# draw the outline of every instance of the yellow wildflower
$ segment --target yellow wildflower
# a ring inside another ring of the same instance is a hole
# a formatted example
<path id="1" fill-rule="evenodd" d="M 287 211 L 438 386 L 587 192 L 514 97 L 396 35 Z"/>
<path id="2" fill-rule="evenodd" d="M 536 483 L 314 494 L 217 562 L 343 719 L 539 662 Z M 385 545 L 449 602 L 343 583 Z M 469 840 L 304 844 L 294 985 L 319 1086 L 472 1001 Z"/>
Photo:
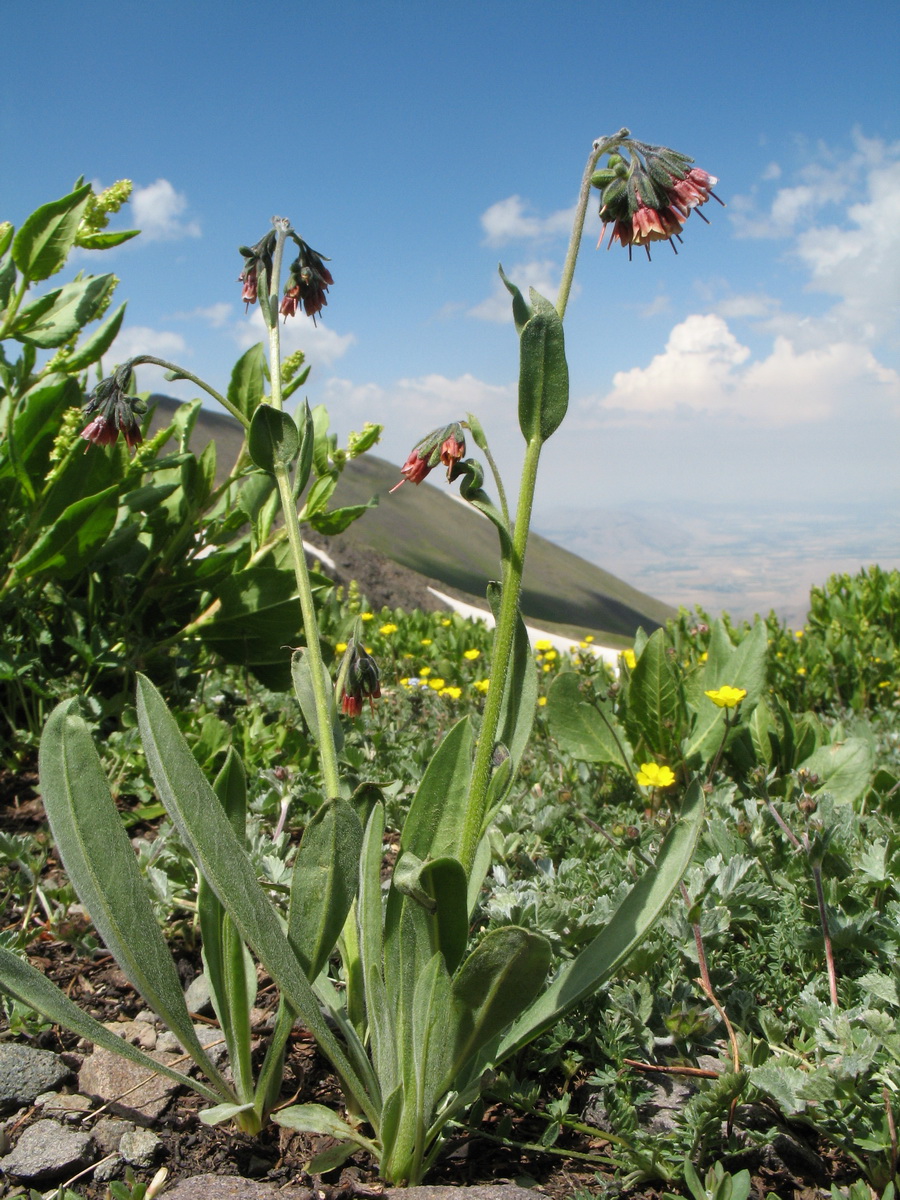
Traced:
<path id="1" fill-rule="evenodd" d="M 553 643 L 548 639 L 540 639 L 534 643 L 534 649 L 539 652 L 549 651 L 553 649 Z"/>
<path id="2" fill-rule="evenodd" d="M 672 786 L 676 780 L 674 774 L 668 766 L 661 766 L 654 762 L 642 763 L 636 777 L 637 784 L 642 787 L 663 788 Z"/>
<path id="3" fill-rule="evenodd" d="M 421 677 L 426 677 L 432 673 L 432 667 L 425 667 L 421 668 L 419 673 Z"/>
<path id="4" fill-rule="evenodd" d="M 446 685 L 446 681 L 439 677 L 428 679 L 428 686 L 437 691 L 441 691 Z"/>
<path id="5" fill-rule="evenodd" d="M 807 673 L 806 667 L 802 667 L 797 668 L 797 674 L 804 677 Z"/>
<path id="6" fill-rule="evenodd" d="M 456 700 L 460 698 L 463 690 L 459 687 L 450 686 L 442 688 L 439 694 L 450 698 Z"/>
<path id="7" fill-rule="evenodd" d="M 339 654 L 343 654 L 347 649 L 347 642 L 338 642 L 335 646 L 335 652 Z"/>
<path id="8" fill-rule="evenodd" d="M 539 706 L 545 706 L 547 703 L 547 698 L 548 697 L 544 696 L 539 697 L 537 702 Z"/>
<path id="9" fill-rule="evenodd" d="M 634 670 L 636 663 L 636 656 L 633 649 L 626 649 L 621 654 L 622 658 L 629 670 Z"/>
<path id="10" fill-rule="evenodd" d="M 584 641 L 589 644 L 594 642 L 594 635 L 585 635 Z"/>
<path id="11" fill-rule="evenodd" d="M 890 681 L 880 681 L 877 685 L 878 687 L 883 689 L 888 688 L 892 685 Z"/>
<path id="12" fill-rule="evenodd" d="M 370 612 L 365 612 L 360 614 L 360 620 L 365 622 L 369 621 L 374 620 L 374 614 Z"/>
<path id="13" fill-rule="evenodd" d="M 473 685 L 478 692 L 485 693 L 489 690 L 489 679 L 481 679 L 475 681 Z"/>
<path id="14" fill-rule="evenodd" d="M 795 638 L 802 639 L 804 635 L 804 630 L 800 629 L 800 630 L 795 631 Z"/>
<path id="15" fill-rule="evenodd" d="M 699 659 L 699 663 L 705 663 L 708 659 L 708 653 L 709 652 L 705 651 L 700 654 Z"/>
<path id="16" fill-rule="evenodd" d="M 433 640 L 429 638 L 422 638 L 420 644 L 423 646 L 430 646 Z"/>
<path id="17" fill-rule="evenodd" d="M 474 648 L 463 651 L 463 657 L 469 661 L 473 661 L 480 657 L 480 651 Z"/>
<path id="18" fill-rule="evenodd" d="M 548 662 L 555 660 L 558 656 L 556 649 L 552 649 L 544 653 L 544 660 Z"/>
<path id="19" fill-rule="evenodd" d="M 452 623 L 451 619 L 447 618 L 441 619 L 441 625 L 444 627 L 449 627 Z"/>
<path id="20" fill-rule="evenodd" d="M 708 690 L 704 693 L 719 707 L 724 708 L 735 708 L 747 695 L 747 690 L 727 685 L 714 690 Z"/>
<path id="21" fill-rule="evenodd" d="M 380 627 L 379 632 L 383 635 L 389 635 L 397 632 L 398 626 L 393 623 L 386 623 Z"/>

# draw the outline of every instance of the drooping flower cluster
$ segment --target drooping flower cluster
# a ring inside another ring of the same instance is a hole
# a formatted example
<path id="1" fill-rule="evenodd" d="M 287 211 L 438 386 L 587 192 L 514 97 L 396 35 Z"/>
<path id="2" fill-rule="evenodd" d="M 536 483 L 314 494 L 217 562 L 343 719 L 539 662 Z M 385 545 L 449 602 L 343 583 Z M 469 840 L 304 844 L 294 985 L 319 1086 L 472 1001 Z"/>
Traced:
<path id="1" fill-rule="evenodd" d="M 325 266 L 323 256 L 313 250 L 301 239 L 291 234 L 299 249 L 298 257 L 290 264 L 289 274 L 279 312 L 285 317 L 294 315 L 301 304 L 305 313 L 315 321 L 315 317 L 327 303 L 326 291 L 334 281 L 329 271 Z"/>
<path id="2" fill-rule="evenodd" d="M 344 681 L 339 685 L 341 710 L 344 714 L 353 717 L 361 715 L 364 698 L 368 697 L 371 707 L 374 699 L 381 697 L 380 682 L 380 671 L 373 657 L 352 638 L 345 652 L 345 662 L 342 666 L 341 673 Z"/>
<path id="3" fill-rule="evenodd" d="M 103 380 L 93 389 L 83 410 L 84 415 L 97 414 L 81 432 L 81 437 L 97 445 L 112 445 L 117 441 L 120 431 L 131 449 L 143 441 L 138 415 L 146 413 L 146 403 L 126 392 L 132 381 L 132 368 L 129 362 L 116 369 L 113 375 Z"/>
<path id="4" fill-rule="evenodd" d="M 248 306 L 257 302 L 259 285 L 262 277 L 264 288 L 268 286 L 273 264 L 273 256 L 277 239 L 276 233 L 272 231 L 252 247 L 241 246 L 238 251 L 244 258 L 244 268 L 238 278 L 243 285 L 241 300 Z"/>
<path id="5" fill-rule="evenodd" d="M 414 447 L 400 471 L 402 478 L 390 491 L 396 491 L 406 479 L 418 485 L 440 461 L 446 466 L 448 482 L 452 482 L 460 473 L 459 464 L 466 451 L 466 447 L 462 424 L 458 422 L 453 422 L 430 433 Z"/>
<path id="6" fill-rule="evenodd" d="M 300 306 L 313 319 L 327 303 L 326 291 L 334 283 L 331 274 L 324 264 L 326 260 L 291 230 L 287 229 L 287 236 L 293 240 L 298 249 L 298 255 L 290 265 L 279 312 L 283 317 L 294 316 Z M 260 283 L 268 291 L 273 267 L 273 257 L 277 242 L 277 234 L 273 230 L 252 247 L 243 246 L 238 249 L 244 258 L 244 267 L 238 279 L 243 284 L 242 299 L 248 305 L 258 301 Z"/>
<path id="7" fill-rule="evenodd" d="M 692 164 L 692 159 L 668 148 L 648 145 L 628 139 L 618 147 L 631 153 L 628 159 L 618 152 L 610 155 L 607 167 L 593 173 L 592 182 L 602 193 L 600 212 L 604 225 L 601 243 L 607 226 L 612 225 L 608 246 L 617 241 L 628 248 L 630 258 L 632 245 L 644 245 L 649 258 L 649 242 L 669 240 L 677 254 L 675 240 L 681 241 L 681 231 L 691 212 L 707 202 L 711 196 L 722 203 L 712 190 L 718 179 Z"/>

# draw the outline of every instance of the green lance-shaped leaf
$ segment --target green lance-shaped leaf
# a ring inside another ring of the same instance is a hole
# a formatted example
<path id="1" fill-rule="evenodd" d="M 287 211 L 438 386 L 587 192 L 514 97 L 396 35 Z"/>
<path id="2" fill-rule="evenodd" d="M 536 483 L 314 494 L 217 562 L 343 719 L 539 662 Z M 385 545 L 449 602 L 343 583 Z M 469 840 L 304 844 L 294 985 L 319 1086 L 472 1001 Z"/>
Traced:
<path id="1" fill-rule="evenodd" d="M 61 579 L 71 578 L 90 560 L 94 552 L 108 537 L 116 521 L 118 486 L 113 486 L 95 495 L 86 497 L 71 504 L 40 537 L 32 547 L 14 566 L 19 579 L 29 578 L 43 571 L 51 571 Z"/>
<path id="2" fill-rule="evenodd" d="M 508 749 L 512 762 L 512 769 L 509 786 L 530 737 L 537 705 L 538 691 L 537 669 L 525 623 L 519 613 L 516 619 L 512 650 L 503 696 L 496 740 Z M 489 582 L 487 589 L 487 598 L 495 618 L 499 620 L 502 598 L 502 589 L 499 583 Z"/>
<path id="3" fill-rule="evenodd" d="M 819 776 L 819 782 L 815 791 L 829 793 L 837 804 L 850 804 L 862 795 L 869 786 L 875 763 L 875 749 L 872 741 L 864 737 L 850 737 L 833 744 L 821 746 L 800 764 L 801 768 Z"/>
<path id="4" fill-rule="evenodd" d="M 679 818 L 664 840 L 654 866 L 648 869 L 626 897 L 601 933 L 575 958 L 562 967 L 546 990 L 501 1040 L 494 1062 L 499 1063 L 553 1024 L 574 1005 L 592 993 L 622 965 L 658 919 L 690 864 L 702 828 L 704 813 L 704 796 L 699 780 L 694 780 L 687 791 Z"/>
<path id="5" fill-rule="evenodd" d="M 51 830 L 67 874 L 103 940 L 130 982 L 172 1031 L 204 1073 L 221 1088 L 221 1096 L 234 1098 L 199 1042 L 186 1007 L 174 961 L 160 929 L 130 843 L 114 803 L 103 768 L 86 723 L 77 713 L 78 699 L 59 704 L 50 715 L 41 740 L 39 764 L 42 797 Z"/>
<path id="6" fill-rule="evenodd" d="M 79 225 L 91 192 L 91 184 L 85 184 L 64 197 L 40 207 L 26 219 L 15 237 L 12 247 L 13 258 L 20 272 L 32 282 L 38 282 L 57 272 L 64 264 L 75 240 Z"/>
<path id="7" fill-rule="evenodd" d="M 67 370 L 80 371 L 98 361 L 107 352 L 117 336 L 121 327 L 127 305 L 123 303 L 112 314 L 109 318 L 82 343 L 75 350 L 66 361 Z"/>
<path id="8" fill-rule="evenodd" d="M 201 933 L 204 968 L 214 1007 L 227 1044 L 231 1068 L 239 1098 L 246 1103 L 252 1098 L 251 1029 L 250 1011 L 255 1001 L 257 989 L 255 965 L 225 909 L 206 880 L 201 877 L 198 886 L 197 908 Z M 214 790 L 231 825 L 240 841 L 245 842 L 247 805 L 246 780 L 243 764 L 233 748 L 229 747 L 225 761 L 214 783 Z"/>
<path id="9" fill-rule="evenodd" d="M 3 220 L 0 224 L 0 256 L 5 256 L 8 251 L 14 235 L 15 229 L 11 222 Z"/>
<path id="10" fill-rule="evenodd" d="M 5 992 L 53 1022 L 104 1049 L 119 1055 L 152 1073 L 160 1074 L 187 1088 L 194 1090 L 212 1102 L 220 1101 L 223 1095 L 228 1095 L 227 1086 L 220 1092 L 151 1058 L 136 1047 L 114 1033 L 81 1009 L 54 984 L 28 962 L 4 947 L 0 947 L 0 991 Z"/>
<path id="11" fill-rule="evenodd" d="M 249 348 L 241 357 L 233 368 L 227 392 L 227 400 L 247 418 L 253 416 L 265 393 L 267 373 L 265 351 L 262 343 L 257 343 Z"/>
<path id="12" fill-rule="evenodd" d="M 314 981 L 325 965 L 337 941 L 357 893 L 360 857 L 362 852 L 363 832 L 360 820 L 349 801 L 337 798 L 325 802 L 306 826 L 293 870 L 288 928 L 288 939 L 310 981 Z"/>
<path id="13" fill-rule="evenodd" d="M 393 875 L 393 886 L 398 892 L 419 904 L 428 916 L 427 922 L 432 950 L 442 952 L 449 971 L 454 971 L 461 960 L 466 948 L 468 932 L 467 879 L 461 863 L 454 858 L 443 857 L 423 863 L 415 854 L 405 850 L 398 859 Z"/>
<path id="14" fill-rule="evenodd" d="M 456 1026 L 452 1069 L 448 1082 L 485 1046 L 513 1022 L 527 1007 L 543 986 L 551 960 L 550 946 L 546 939 L 528 930 L 515 926 L 505 926 L 490 931 L 460 967 L 451 984 Z"/>
<path id="15" fill-rule="evenodd" d="M 0 261 L 0 312 L 5 311 L 17 277 L 16 267 L 10 253 L 4 253 Z"/>
<path id="16" fill-rule="evenodd" d="M 668 756 L 677 739 L 680 711 L 680 695 L 673 665 L 667 651 L 664 629 L 658 629 L 650 637 L 638 658 L 629 683 L 626 725 L 633 745 L 642 737 L 650 753 Z"/>
<path id="17" fill-rule="evenodd" d="M 162 800 L 201 873 L 210 883 L 241 934 L 318 1043 L 369 1120 L 377 1119 L 371 1096 L 321 1014 L 316 996 L 289 944 L 277 914 L 257 881 L 255 868 L 237 838 L 219 802 L 161 696 L 145 676 L 137 676 L 137 709 L 139 726 L 149 766 Z"/>
<path id="18" fill-rule="evenodd" d="M 297 458 L 293 484 L 293 496 L 298 499 L 308 483 L 312 467 L 315 441 L 315 429 L 310 407 L 308 401 L 304 401 L 303 407 L 297 411 L 297 419 L 300 436 L 300 446 Z"/>
<path id="19" fill-rule="evenodd" d="M 80 279 L 66 285 L 53 294 L 53 303 L 48 307 L 41 305 L 35 310 L 29 306 L 22 309 L 14 327 L 14 336 L 20 341 L 41 348 L 52 348 L 61 346 L 79 333 L 83 326 L 95 318 L 115 287 L 115 276 L 108 274 L 103 276 Z"/>
<path id="20" fill-rule="evenodd" d="M 517 332 L 520 336 L 525 325 L 535 312 L 523 297 L 520 290 L 505 274 L 502 265 L 498 265 L 498 269 L 502 282 L 512 296 L 512 311 Z"/>
<path id="21" fill-rule="evenodd" d="M 560 425 L 567 411 L 569 383 L 562 321 L 554 305 L 532 289 L 530 293 L 534 312 L 520 332 L 519 417 L 521 431 L 527 442 L 537 437 L 544 443 Z"/>
<path id="22" fill-rule="evenodd" d="M 363 516 L 365 512 L 378 505 L 379 499 L 377 495 L 364 504 L 347 506 L 325 512 L 318 512 L 309 518 L 309 525 L 318 532 L 326 536 L 335 536 L 345 531 L 350 525 Z"/>
<path id="23" fill-rule="evenodd" d="M 383 911 L 381 876 L 383 854 L 384 810 L 382 803 L 375 803 L 367 823 L 360 857 L 357 914 L 357 930 L 359 953 L 362 964 L 366 1008 L 368 1019 L 373 1063 L 384 1096 L 389 1096 L 399 1081 L 398 1050 L 395 1026 L 395 1014 L 387 1002 L 383 973 L 384 960 Z"/>
<path id="24" fill-rule="evenodd" d="M 296 457 L 300 448 L 300 434 L 290 415 L 267 404 L 259 404 L 252 417 L 248 437 L 248 450 L 254 465 L 269 473 L 274 473 L 277 466 L 289 467 Z"/>
<path id="25" fill-rule="evenodd" d="M 307 1103 L 286 1108 L 274 1113 L 272 1119 L 279 1125 L 296 1131 L 327 1136 L 338 1139 L 348 1138 L 377 1158 L 379 1149 L 373 1142 L 347 1123 L 332 1110 L 322 1105 Z"/>
<path id="26" fill-rule="evenodd" d="M 124 243 L 139 235 L 141 231 L 136 229 L 130 230 L 106 231 L 83 235 L 77 238 L 77 244 L 80 248 L 90 250 L 103 250 L 115 247 Z"/>
<path id="27" fill-rule="evenodd" d="M 401 849 L 412 853 L 422 860 L 447 856 L 459 859 L 467 793 L 472 764 L 473 736 L 470 721 L 466 716 L 458 722 L 445 737 L 429 763 L 420 783 L 404 824 L 401 836 Z"/>
<path id="28" fill-rule="evenodd" d="M 295 692 L 304 718 L 316 744 L 321 746 L 322 740 L 316 703 L 316 694 L 314 689 L 311 662 L 307 649 L 304 647 L 294 651 L 291 657 L 291 676 Z M 329 720 L 336 750 L 340 751 L 343 745 L 344 737 L 334 698 L 334 686 L 324 662 L 321 666 L 322 676 L 322 684 L 329 699 Z"/>
<path id="29" fill-rule="evenodd" d="M 624 731 L 617 724 L 610 703 L 606 700 L 591 702 L 587 701 L 581 691 L 582 678 L 577 673 L 569 671 L 558 674 L 549 691 L 546 711 L 551 734 L 564 751 L 580 761 L 613 764 L 632 771 L 631 754 Z"/>

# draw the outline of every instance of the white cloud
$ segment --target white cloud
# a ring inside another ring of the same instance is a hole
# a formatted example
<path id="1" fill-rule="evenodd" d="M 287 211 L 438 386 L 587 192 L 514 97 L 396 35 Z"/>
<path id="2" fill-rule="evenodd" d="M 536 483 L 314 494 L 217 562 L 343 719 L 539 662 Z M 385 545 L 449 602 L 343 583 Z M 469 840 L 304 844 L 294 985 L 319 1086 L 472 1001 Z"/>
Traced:
<path id="1" fill-rule="evenodd" d="M 172 320 L 200 320 L 215 328 L 221 328 L 227 326 L 233 319 L 235 310 L 233 305 L 226 302 L 222 302 L 204 307 L 199 307 L 189 311 L 183 311 L 172 314 Z"/>
<path id="2" fill-rule="evenodd" d="M 770 354 L 762 360 L 750 362 L 750 350 L 739 342 L 721 316 L 694 314 L 673 329 L 664 352 L 654 357 L 648 365 L 615 374 L 612 389 L 600 402 L 601 408 L 635 414 L 688 411 L 735 416 L 755 424 L 782 425 L 821 420 L 830 416 L 850 402 L 855 412 L 872 401 L 900 402 L 900 375 L 880 365 L 870 352 L 851 342 L 835 342 L 825 346 L 800 351 L 788 337 L 776 337 Z"/>
<path id="3" fill-rule="evenodd" d="M 337 333 L 320 319 L 316 323 L 304 316 L 296 316 L 281 323 L 281 343 L 283 357 L 302 349 L 313 368 L 329 366 L 342 357 L 356 341 L 356 336 L 352 333 L 342 335 Z M 249 318 L 240 320 L 234 327 L 234 336 L 240 346 L 246 348 L 260 341 L 267 342 L 267 332 L 259 307 L 254 306 Z"/>
<path id="4" fill-rule="evenodd" d="M 187 197 L 182 193 L 177 192 L 169 181 L 161 178 L 149 185 L 135 188 L 130 198 L 136 226 L 142 230 L 142 240 L 172 240 L 184 237 L 201 237 L 200 225 L 196 220 L 182 221 L 182 215 L 188 207 Z"/>
<path id="5" fill-rule="evenodd" d="M 560 267 L 551 260 L 537 260 L 516 265 L 506 270 L 506 274 L 520 289 L 526 298 L 531 287 L 551 301 L 555 302 L 559 284 Z M 501 323 L 512 322 L 511 297 L 499 275 L 496 275 L 492 294 L 468 310 L 468 315 L 478 319 Z M 577 296 L 577 283 L 571 293 Z"/>
<path id="6" fill-rule="evenodd" d="M 388 388 L 375 383 L 356 384 L 344 378 L 331 377 L 325 386 L 323 399 L 327 406 L 353 419 L 365 418 L 385 422 L 388 434 L 398 437 L 404 445 L 411 435 L 413 442 L 432 429 L 451 421 L 464 419 L 469 411 L 485 418 L 497 412 L 505 415 L 516 412 L 515 386 L 490 384 L 468 373 L 452 378 L 436 373 L 412 378 L 401 378 Z"/>
<path id="7" fill-rule="evenodd" d="M 489 245 L 498 246 L 512 240 L 529 240 L 559 236 L 571 232 L 576 207 L 557 211 L 544 218 L 528 214 L 526 204 L 519 195 L 513 195 L 490 206 L 481 216 L 481 223 L 486 235 L 484 241 Z"/>

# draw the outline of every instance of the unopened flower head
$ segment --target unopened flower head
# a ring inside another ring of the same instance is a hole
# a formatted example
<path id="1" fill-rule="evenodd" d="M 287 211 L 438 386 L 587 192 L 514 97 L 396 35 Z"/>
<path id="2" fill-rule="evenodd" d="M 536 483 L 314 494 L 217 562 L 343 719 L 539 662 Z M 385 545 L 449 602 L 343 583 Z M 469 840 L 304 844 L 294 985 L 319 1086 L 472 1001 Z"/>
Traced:
<path id="1" fill-rule="evenodd" d="M 390 490 L 395 491 L 407 480 L 417 484 L 421 482 L 439 462 L 446 466 L 448 482 L 452 482 L 459 473 L 459 464 L 466 451 L 466 447 L 462 424 L 458 422 L 453 422 L 431 432 L 414 447 L 400 471 L 403 478 Z"/>
<path id="2" fill-rule="evenodd" d="M 673 150 L 628 139 L 620 144 L 616 153 L 610 155 L 606 167 L 595 172 L 591 181 L 602 193 L 600 214 L 605 226 L 612 225 L 608 246 L 614 241 L 628 247 L 630 258 L 632 245 L 643 245 L 650 257 L 649 243 L 653 241 L 669 241 L 676 253 L 675 241 L 681 241 L 681 231 L 692 211 L 698 209 L 712 197 L 722 203 L 712 190 L 718 179 L 692 164 L 692 159 Z"/>
<path id="3" fill-rule="evenodd" d="M 747 695 L 747 689 L 725 685 L 717 689 L 705 691 L 705 695 L 711 699 L 716 706 L 724 708 L 735 708 Z"/>
<path id="4" fill-rule="evenodd" d="M 354 718 L 362 713 L 363 698 L 368 698 L 372 708 L 373 700 L 381 697 L 380 682 L 380 671 L 373 657 L 361 646 L 355 640 L 351 640 L 345 652 L 345 661 L 342 666 L 343 684 L 341 688 L 341 712 Z"/>
<path id="5" fill-rule="evenodd" d="M 93 389 L 83 410 L 85 417 L 95 413 L 94 419 L 82 430 L 81 436 L 88 441 L 98 445 L 113 445 L 121 432 L 128 446 L 132 448 L 143 441 L 138 415 L 146 413 L 146 403 L 126 392 L 132 381 L 132 368 L 129 362 L 116 369 L 113 375 L 103 380 Z"/>

